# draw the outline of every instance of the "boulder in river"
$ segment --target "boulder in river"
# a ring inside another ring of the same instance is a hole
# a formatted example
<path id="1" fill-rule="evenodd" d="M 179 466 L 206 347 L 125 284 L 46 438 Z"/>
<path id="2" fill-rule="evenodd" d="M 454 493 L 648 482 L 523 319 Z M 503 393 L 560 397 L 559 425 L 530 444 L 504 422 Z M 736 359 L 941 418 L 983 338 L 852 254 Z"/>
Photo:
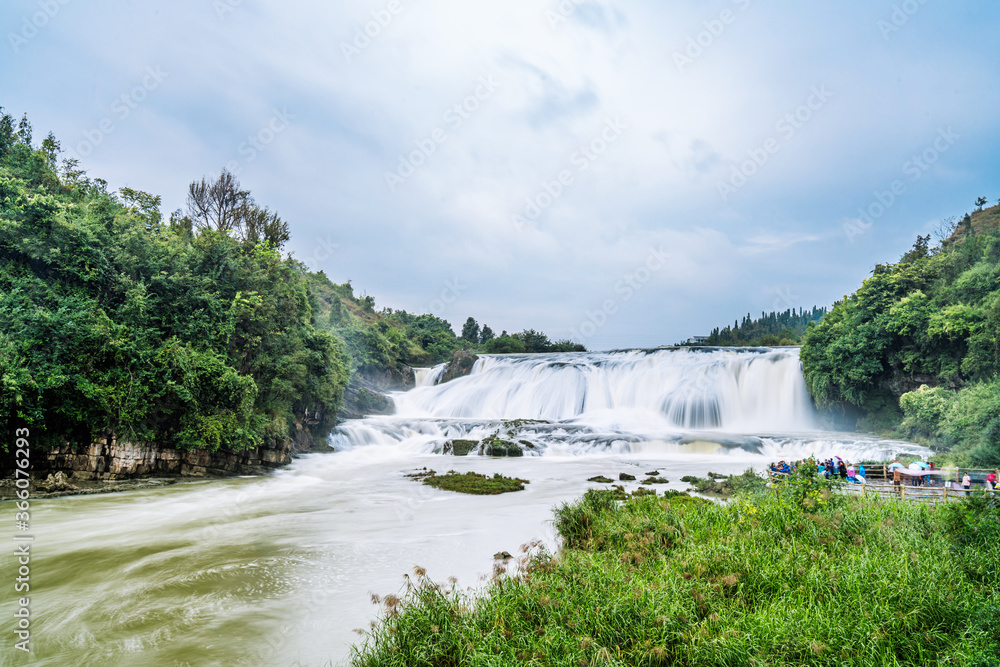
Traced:
<path id="1" fill-rule="evenodd" d="M 624 473 L 620 473 L 619 476 L 619 480 L 622 481 L 633 481 L 637 478 L 635 476 L 630 474 Z"/>
<path id="2" fill-rule="evenodd" d="M 523 451 L 517 443 L 494 437 L 482 440 L 482 454 L 486 456 L 511 457 L 518 457 L 523 456 Z"/>
<path id="3" fill-rule="evenodd" d="M 78 490 L 77 486 L 70 483 L 65 472 L 59 471 L 54 474 L 49 474 L 44 482 L 38 483 L 38 488 L 45 492 L 56 492 Z"/>
<path id="4" fill-rule="evenodd" d="M 443 454 L 451 454 L 455 456 L 465 456 L 479 445 L 479 441 L 464 439 L 453 439 L 446 442 L 443 447 Z"/>

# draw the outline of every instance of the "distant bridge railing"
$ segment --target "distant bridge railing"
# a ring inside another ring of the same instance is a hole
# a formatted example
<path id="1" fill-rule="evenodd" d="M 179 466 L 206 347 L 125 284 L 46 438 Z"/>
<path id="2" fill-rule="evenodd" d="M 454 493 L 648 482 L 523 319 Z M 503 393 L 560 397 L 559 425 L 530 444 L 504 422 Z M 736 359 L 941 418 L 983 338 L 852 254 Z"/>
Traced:
<path id="1" fill-rule="evenodd" d="M 1000 497 L 1000 490 L 976 486 L 966 489 L 957 483 L 947 480 L 935 479 L 934 483 L 914 485 L 910 483 L 919 477 L 892 481 L 870 481 L 875 476 L 868 474 L 865 483 L 858 483 L 835 480 L 834 491 L 842 494 L 855 496 L 888 498 L 911 501 L 935 503 L 951 502 L 974 496 L 987 497 Z M 789 477 L 788 473 L 769 471 L 769 479 L 772 483 L 779 483 Z M 977 472 L 982 473 L 982 480 L 993 470 L 986 469 L 973 469 Z M 968 471 L 971 476 L 972 469 L 962 469 L 962 476 Z M 866 473 L 870 470 L 866 464 Z"/>

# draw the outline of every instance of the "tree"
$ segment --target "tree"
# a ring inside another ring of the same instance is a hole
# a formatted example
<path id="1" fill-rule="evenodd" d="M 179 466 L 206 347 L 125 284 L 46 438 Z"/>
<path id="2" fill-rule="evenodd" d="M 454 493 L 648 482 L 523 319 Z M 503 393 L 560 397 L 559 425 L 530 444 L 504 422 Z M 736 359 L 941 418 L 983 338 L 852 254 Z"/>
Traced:
<path id="1" fill-rule="evenodd" d="M 480 333 L 480 343 L 484 344 L 495 337 L 495 335 L 491 328 L 487 325 L 483 325 L 482 329 Z"/>
<path id="2" fill-rule="evenodd" d="M 58 154 L 61 152 L 61 145 L 52 132 L 51 131 L 43 141 L 41 147 L 42 152 L 45 154 L 48 165 L 51 170 L 55 169 Z"/>
<path id="3" fill-rule="evenodd" d="M 22 117 L 18 125 L 18 135 L 22 143 L 31 148 L 32 136 L 32 127 L 25 112 Z"/>
<path id="4" fill-rule="evenodd" d="M 247 211 L 244 222 L 244 239 L 253 243 L 265 241 L 271 243 L 276 247 L 280 247 L 289 240 L 290 236 L 288 225 L 280 218 L 276 212 L 269 211 L 267 207 L 261 208 L 252 205 Z"/>
<path id="5" fill-rule="evenodd" d="M 979 210 L 981 210 L 983 206 L 987 203 L 987 198 L 983 196 L 981 196 L 977 198 L 975 203 Z"/>
<path id="6" fill-rule="evenodd" d="M 226 169 L 213 183 L 204 178 L 189 185 L 187 203 L 189 214 L 196 226 L 201 229 L 210 229 L 235 236 L 249 243 L 269 242 L 279 249 L 289 238 L 289 227 L 277 214 L 257 205 L 251 196 L 249 190 L 241 190 L 239 180 Z"/>
<path id="7" fill-rule="evenodd" d="M 958 226 L 957 216 L 952 216 L 947 218 L 942 219 L 935 228 L 934 233 L 935 237 L 939 243 L 943 243 L 947 239 L 951 238 Z"/>
<path id="8" fill-rule="evenodd" d="M 119 191 L 121 198 L 129 208 L 133 209 L 147 219 L 150 225 L 158 225 L 161 219 L 161 214 L 159 210 L 161 203 L 161 197 L 127 187 L 123 187 Z"/>
<path id="9" fill-rule="evenodd" d="M 475 319 L 470 316 L 463 326 L 461 338 L 466 341 L 472 343 L 478 343 L 479 341 L 480 331 L 479 326 Z"/>

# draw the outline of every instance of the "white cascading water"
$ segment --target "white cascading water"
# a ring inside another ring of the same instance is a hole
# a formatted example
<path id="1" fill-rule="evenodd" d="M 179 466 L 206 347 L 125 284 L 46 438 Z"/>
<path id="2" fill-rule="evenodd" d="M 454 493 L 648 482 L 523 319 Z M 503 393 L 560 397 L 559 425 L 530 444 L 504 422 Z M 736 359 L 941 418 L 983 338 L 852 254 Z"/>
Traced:
<path id="1" fill-rule="evenodd" d="M 667 349 L 521 355 L 482 355 L 469 375 L 438 385 L 445 365 L 415 370 L 416 388 L 393 394 L 397 413 L 388 417 L 376 417 L 344 423 L 331 438 L 337 450 L 384 444 L 399 449 L 395 454 L 442 452 L 446 441 L 453 438 L 481 439 L 492 435 L 531 443 L 526 455 L 721 452 L 736 450 L 780 458 L 846 450 L 859 456 L 885 456 L 887 448 L 900 451 L 905 443 L 878 441 L 855 434 L 834 434 L 822 432 L 802 375 L 797 348 L 671 348 Z"/>
<path id="2" fill-rule="evenodd" d="M 415 387 L 422 387 L 435 385 L 441 377 L 447 364 L 442 363 L 430 368 L 413 368 L 415 383 Z"/>
<path id="3" fill-rule="evenodd" d="M 433 418 L 526 419 L 558 421 L 617 411 L 643 412 L 663 419 L 664 425 L 684 429 L 718 429 L 737 432 L 749 430 L 814 430 L 817 426 L 813 408 L 801 373 L 797 349 L 760 352 L 713 350 L 673 350 L 485 356 L 478 361 L 469 376 L 440 385 L 424 382 L 415 390 L 396 396 L 397 414 L 402 417 Z"/>

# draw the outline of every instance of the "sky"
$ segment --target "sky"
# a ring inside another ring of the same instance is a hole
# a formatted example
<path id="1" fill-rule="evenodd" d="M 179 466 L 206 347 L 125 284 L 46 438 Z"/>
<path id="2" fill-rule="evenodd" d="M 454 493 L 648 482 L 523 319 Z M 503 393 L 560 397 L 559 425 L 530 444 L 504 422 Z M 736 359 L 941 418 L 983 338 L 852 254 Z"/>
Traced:
<path id="1" fill-rule="evenodd" d="M 289 222 L 292 238 L 285 248 L 313 269 L 376 299 L 376 306 L 435 314 L 460 327 L 469 315 L 498 332 L 533 328 L 596 350 L 672 344 L 761 311 L 828 305 L 853 291 L 877 264 L 898 260 L 920 234 L 932 233 L 942 220 L 972 211 L 976 197 L 1000 198 L 1000 5 L 990 0 L 840 0 L 835 2 L 527 0 L 360 0 L 352 3 L 297 0 L 188 0 L 158 1 L 9 0 L 0 7 L 0 105 L 11 115 L 29 114 L 37 141 L 52 131 L 68 157 L 79 159 L 90 176 L 163 196 L 163 213 L 184 208 L 188 183 L 228 168 L 255 197 Z"/>

